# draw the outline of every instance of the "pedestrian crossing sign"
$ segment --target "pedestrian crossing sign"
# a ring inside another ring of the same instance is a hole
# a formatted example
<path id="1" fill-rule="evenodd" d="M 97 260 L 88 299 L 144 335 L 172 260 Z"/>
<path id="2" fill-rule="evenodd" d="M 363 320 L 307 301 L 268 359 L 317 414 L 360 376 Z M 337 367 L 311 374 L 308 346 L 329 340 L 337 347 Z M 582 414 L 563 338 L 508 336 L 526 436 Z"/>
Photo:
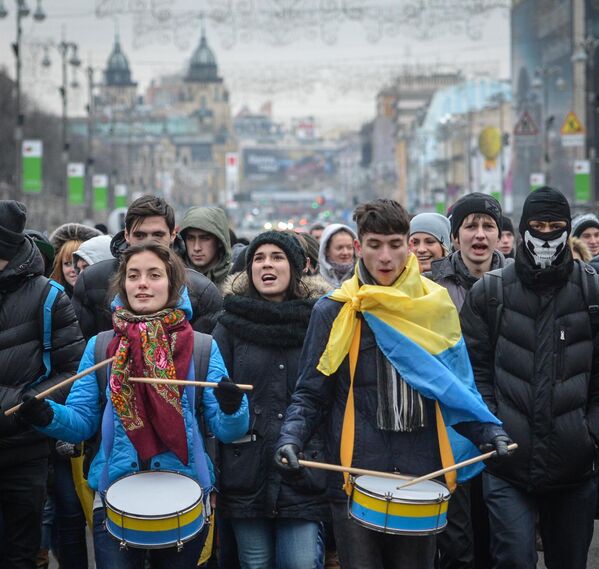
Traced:
<path id="1" fill-rule="evenodd" d="M 530 114 L 525 110 L 521 115 L 519 119 L 514 128 L 514 136 L 534 136 L 538 134 L 538 128 Z"/>
<path id="2" fill-rule="evenodd" d="M 561 127 L 560 131 L 562 135 L 577 135 L 584 134 L 585 130 L 580 121 L 574 112 L 569 112 L 566 117 Z"/>

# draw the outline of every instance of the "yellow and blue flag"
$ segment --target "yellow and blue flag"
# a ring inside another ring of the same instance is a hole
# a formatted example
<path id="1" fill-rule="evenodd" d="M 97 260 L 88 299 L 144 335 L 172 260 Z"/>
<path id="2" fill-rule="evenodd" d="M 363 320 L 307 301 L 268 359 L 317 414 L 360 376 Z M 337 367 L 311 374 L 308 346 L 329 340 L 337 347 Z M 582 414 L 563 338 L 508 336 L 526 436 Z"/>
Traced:
<path id="1" fill-rule="evenodd" d="M 461 332 L 458 313 L 445 288 L 421 276 L 415 256 L 410 255 L 405 269 L 392 286 L 385 286 L 361 284 L 357 274 L 328 296 L 344 305 L 333 323 L 327 344 L 318 364 L 318 370 L 328 376 L 334 373 L 348 354 L 355 333 L 359 328 L 357 315 L 360 311 L 373 332 L 379 348 L 408 385 L 425 397 L 438 402 L 445 423 L 455 463 L 480 455 L 477 447 L 470 441 L 456 432 L 451 426 L 463 422 L 475 421 L 502 424 L 489 410 L 476 388 L 469 358 Z M 477 475 L 484 467 L 481 462 L 458 471 L 458 483 Z"/>

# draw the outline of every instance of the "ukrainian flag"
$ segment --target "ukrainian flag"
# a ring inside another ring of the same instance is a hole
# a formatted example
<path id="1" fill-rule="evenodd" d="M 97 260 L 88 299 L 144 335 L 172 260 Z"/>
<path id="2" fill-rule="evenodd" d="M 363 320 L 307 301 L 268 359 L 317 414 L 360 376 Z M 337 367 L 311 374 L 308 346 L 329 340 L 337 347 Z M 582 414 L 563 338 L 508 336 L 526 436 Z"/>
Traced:
<path id="1" fill-rule="evenodd" d="M 456 463 L 480 455 L 475 445 L 457 433 L 451 426 L 463 422 L 474 421 L 501 424 L 499 420 L 490 412 L 476 388 L 467 350 L 461 332 L 458 313 L 445 288 L 421 276 L 415 256 L 411 254 L 403 272 L 392 286 L 366 285 L 360 283 L 357 274 L 332 293 L 329 298 L 345 304 L 333 323 L 329 339 L 318 365 L 319 371 L 328 376 L 334 373 L 348 354 L 355 334 L 359 327 L 357 313 L 361 312 L 374 334 L 378 346 L 406 382 L 423 396 L 438 402 Z M 463 482 L 479 473 L 485 467 L 481 462 L 459 470 L 457 482 Z M 350 402 L 353 408 L 353 395 Z"/>

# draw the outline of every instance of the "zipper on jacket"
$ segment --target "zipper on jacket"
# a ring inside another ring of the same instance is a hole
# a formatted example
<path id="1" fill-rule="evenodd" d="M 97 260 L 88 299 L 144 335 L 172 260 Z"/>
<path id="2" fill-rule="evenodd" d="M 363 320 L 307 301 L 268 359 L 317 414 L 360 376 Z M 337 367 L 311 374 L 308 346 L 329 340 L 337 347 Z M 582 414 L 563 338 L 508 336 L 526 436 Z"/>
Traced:
<path id="1" fill-rule="evenodd" d="M 566 342 L 566 332 L 564 328 L 560 328 L 559 332 L 558 343 L 557 364 L 556 377 L 557 381 L 562 381 L 565 379 L 562 377 L 563 371 L 563 364 Z"/>

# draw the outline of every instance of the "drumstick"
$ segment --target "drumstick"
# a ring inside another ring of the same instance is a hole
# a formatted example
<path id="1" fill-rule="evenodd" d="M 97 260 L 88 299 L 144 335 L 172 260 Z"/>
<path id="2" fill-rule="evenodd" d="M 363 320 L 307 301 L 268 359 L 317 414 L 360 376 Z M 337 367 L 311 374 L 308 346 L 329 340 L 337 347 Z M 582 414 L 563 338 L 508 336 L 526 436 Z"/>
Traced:
<path id="1" fill-rule="evenodd" d="M 412 480 L 413 476 L 407 476 L 399 474 L 379 471 L 365 469 L 353 467 L 346 467 L 338 465 L 300 459 L 298 461 L 301 466 L 343 473 L 345 472 L 356 475 L 367 475 L 398 480 Z M 286 463 L 288 461 L 284 458 L 281 460 Z"/>
<path id="2" fill-rule="evenodd" d="M 431 480 L 429 479 L 435 478 L 444 474 L 458 469 L 487 459 L 493 457 L 496 453 L 496 451 L 491 451 L 474 458 L 466 460 L 452 466 L 441 469 L 436 471 L 413 479 L 408 482 L 397 487 L 398 490 L 402 489 L 422 481 Z M 513 443 L 507 446 L 509 451 L 517 449 L 519 444 Z"/>
<path id="3" fill-rule="evenodd" d="M 134 382 L 154 384 L 188 385 L 192 385 L 204 387 L 210 387 L 214 388 L 219 386 L 219 382 L 194 381 L 190 380 L 169 379 L 159 378 L 135 377 L 130 377 L 129 380 Z M 253 390 L 253 385 L 249 384 L 235 384 L 241 391 L 249 391 Z"/>
<path id="4" fill-rule="evenodd" d="M 35 399 L 42 399 L 58 389 L 71 383 L 112 362 L 116 357 L 111 357 L 83 370 L 75 375 L 35 395 Z M 13 414 L 20 409 L 23 403 L 21 403 L 5 411 L 4 415 L 8 416 Z"/>

